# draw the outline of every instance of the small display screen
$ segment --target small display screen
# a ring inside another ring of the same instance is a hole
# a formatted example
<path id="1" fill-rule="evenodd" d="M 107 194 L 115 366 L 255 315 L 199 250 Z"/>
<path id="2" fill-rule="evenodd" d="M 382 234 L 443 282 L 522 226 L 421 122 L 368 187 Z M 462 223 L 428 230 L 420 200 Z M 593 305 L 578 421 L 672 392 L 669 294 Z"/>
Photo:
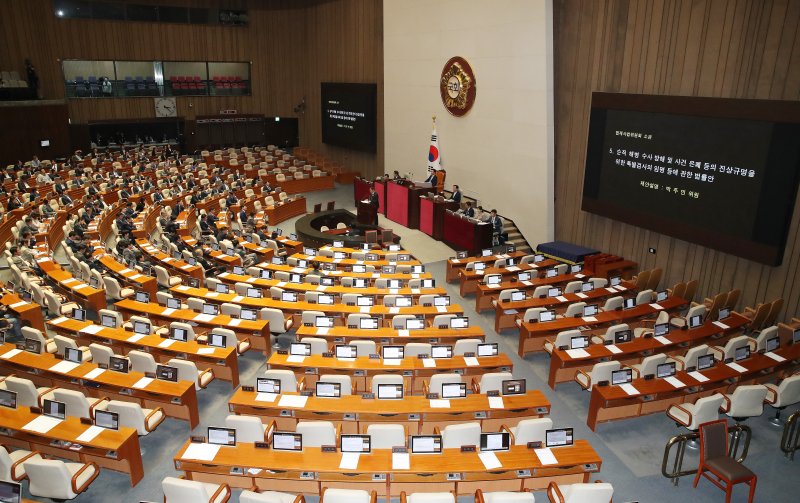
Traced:
<path id="1" fill-rule="evenodd" d="M 557 447 L 573 445 L 573 428 L 563 428 L 561 429 L 546 430 L 545 435 L 545 443 L 546 447 Z"/>

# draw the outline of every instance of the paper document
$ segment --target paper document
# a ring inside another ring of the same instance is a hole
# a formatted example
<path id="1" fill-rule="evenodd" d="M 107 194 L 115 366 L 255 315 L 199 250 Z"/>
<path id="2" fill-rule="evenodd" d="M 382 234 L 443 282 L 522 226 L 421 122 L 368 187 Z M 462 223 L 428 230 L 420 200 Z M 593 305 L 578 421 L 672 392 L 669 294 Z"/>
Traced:
<path id="1" fill-rule="evenodd" d="M 492 409 L 505 409 L 503 397 L 501 396 L 494 396 L 492 397 L 488 397 L 489 407 Z"/>
<path id="2" fill-rule="evenodd" d="M 685 384 L 675 377 L 674 376 L 670 376 L 663 379 L 671 385 L 676 388 L 682 388 L 686 386 Z"/>
<path id="3" fill-rule="evenodd" d="M 174 308 L 165 308 L 162 312 L 161 314 L 165 316 L 168 316 L 172 314 L 176 311 Z"/>
<path id="4" fill-rule="evenodd" d="M 140 379 L 135 383 L 134 383 L 132 387 L 138 389 L 142 389 L 146 388 L 149 384 L 153 382 L 155 380 L 152 378 L 147 377 L 143 377 Z"/>
<path id="5" fill-rule="evenodd" d="M 11 309 L 16 309 L 27 305 L 28 303 L 25 301 L 21 301 L 10 305 L 9 307 L 13 308 Z"/>
<path id="6" fill-rule="evenodd" d="M 200 348 L 197 350 L 197 354 L 203 355 L 208 354 L 214 354 L 215 350 L 215 348 L 210 347 L 208 348 Z"/>
<path id="7" fill-rule="evenodd" d="M 134 334 L 127 339 L 128 342 L 135 343 L 146 336 L 145 334 Z"/>
<path id="8" fill-rule="evenodd" d="M 725 330 L 729 329 L 730 327 L 724 323 L 720 321 L 714 321 L 713 324 L 722 329 Z"/>
<path id="9" fill-rule="evenodd" d="M 48 432 L 63 421 L 62 420 L 49 416 L 42 415 L 37 417 L 22 427 L 23 430 L 44 434 Z"/>
<path id="10" fill-rule="evenodd" d="M 106 371 L 105 369 L 99 368 L 95 368 L 83 376 L 84 379 L 91 380 L 95 379 Z"/>
<path id="11" fill-rule="evenodd" d="M 448 307 L 446 306 L 436 306 L 436 309 L 438 313 L 447 313 L 448 311 Z"/>
<path id="12" fill-rule="evenodd" d="M 587 317 L 583 317 L 582 320 L 587 323 L 592 323 L 597 322 L 597 318 L 593 316 L 585 316 Z"/>
<path id="13" fill-rule="evenodd" d="M 667 337 L 661 336 L 657 336 L 653 338 L 662 344 L 665 345 L 671 344 L 671 342 Z"/>
<path id="14" fill-rule="evenodd" d="M 176 342 L 174 339 L 165 339 L 159 343 L 157 347 L 163 348 L 167 348 L 169 347 Z"/>
<path id="15" fill-rule="evenodd" d="M 654 309 L 657 310 L 663 310 L 664 308 L 660 305 L 656 303 L 650 303 L 649 306 Z"/>
<path id="16" fill-rule="evenodd" d="M 451 263 L 455 264 L 459 264 L 460 263 L 460 259 L 451 259 Z"/>
<path id="17" fill-rule="evenodd" d="M 612 344 L 613 345 L 608 345 L 604 347 L 609 350 L 612 354 L 617 354 L 622 353 L 622 350 L 617 347 L 616 345 Z"/>
<path id="18" fill-rule="evenodd" d="M 190 444 L 182 455 L 182 459 L 188 459 L 202 461 L 213 461 L 222 445 L 203 443 L 190 443 Z"/>
<path id="19" fill-rule="evenodd" d="M 389 308 L 389 313 L 392 314 L 396 314 L 400 312 L 400 308 L 395 306 Z"/>
<path id="20" fill-rule="evenodd" d="M 359 312 L 362 313 L 366 313 L 366 314 L 370 313 L 371 306 L 362 306 L 359 308 Z"/>
<path id="21" fill-rule="evenodd" d="M 286 358 L 287 363 L 303 363 L 306 357 L 302 355 L 290 355 Z"/>
<path id="22" fill-rule="evenodd" d="M 398 332 L 398 336 L 401 337 L 409 337 L 410 334 L 408 329 L 399 329 Z"/>
<path id="23" fill-rule="evenodd" d="M 629 395 L 632 396 L 640 394 L 638 390 L 631 384 L 630 383 L 620 384 L 620 388 L 624 391 Z"/>
<path id="24" fill-rule="evenodd" d="M 604 289 L 610 293 L 616 293 L 617 291 L 612 287 L 607 287 Z"/>
<path id="25" fill-rule="evenodd" d="M 58 325 L 60 324 L 67 320 L 67 318 L 62 316 L 49 321 L 52 324 Z"/>
<path id="26" fill-rule="evenodd" d="M 768 353 L 764 353 L 764 355 L 778 362 L 782 362 L 786 360 L 787 359 L 773 352 L 766 352 Z"/>
<path id="27" fill-rule="evenodd" d="M 206 297 L 213 298 L 215 298 L 219 296 L 219 292 L 207 292 L 206 295 Z"/>
<path id="28" fill-rule="evenodd" d="M 227 324 L 228 326 L 235 327 L 239 326 L 242 320 L 238 318 L 232 318 Z"/>
<path id="29" fill-rule="evenodd" d="M 536 449 L 534 451 L 542 465 L 554 465 L 558 463 L 558 462 L 551 448 L 542 448 Z"/>
<path id="30" fill-rule="evenodd" d="M 567 300 L 567 298 L 563 296 L 559 296 L 555 297 L 555 299 L 560 302 L 566 302 Z"/>
<path id="31" fill-rule="evenodd" d="M 519 267 L 515 266 L 514 266 L 507 267 L 507 270 L 513 272 L 519 271 L 520 269 Z"/>
<path id="32" fill-rule="evenodd" d="M 55 372 L 64 374 L 68 373 L 73 370 L 80 365 L 80 364 L 69 361 L 63 360 L 49 368 L 49 370 Z"/>
<path id="33" fill-rule="evenodd" d="M 329 287 L 322 285 L 320 285 L 316 287 L 316 291 L 320 291 L 323 292 Z"/>
<path id="34" fill-rule="evenodd" d="M 190 289 L 189 287 L 184 285 L 182 285 L 175 287 L 180 291 L 186 291 Z"/>
<path id="35" fill-rule="evenodd" d="M 357 469 L 360 456 L 361 453 L 355 452 L 346 452 L 342 453 L 342 457 L 339 466 L 340 469 L 346 469 L 353 470 Z"/>
<path id="36" fill-rule="evenodd" d="M 242 301 L 245 297 L 238 295 L 237 295 L 233 297 L 232 302 L 234 303 L 238 303 Z"/>
<path id="37" fill-rule="evenodd" d="M 709 381 L 709 378 L 705 376 L 701 373 L 697 371 L 693 371 L 688 373 L 688 375 L 699 382 L 704 382 Z"/>
<path id="38" fill-rule="evenodd" d="M 741 365 L 737 363 L 733 362 L 727 364 L 727 366 L 734 370 L 735 370 L 740 373 L 743 373 L 747 371 L 747 369 Z"/>
<path id="39" fill-rule="evenodd" d="M 585 277 L 585 275 L 580 273 L 576 273 L 574 276 L 578 279 L 581 279 Z"/>
<path id="40" fill-rule="evenodd" d="M 278 407 L 288 407 L 301 408 L 305 407 L 308 397 L 300 395 L 282 395 L 278 403 Z"/>
<path id="41" fill-rule="evenodd" d="M 577 292 L 575 295 L 580 298 L 583 299 L 585 299 L 589 297 L 585 294 L 581 292 Z"/>
<path id="42" fill-rule="evenodd" d="M 384 366 L 400 366 L 402 362 L 402 359 L 383 359 L 382 362 Z"/>
<path id="43" fill-rule="evenodd" d="M 473 357 L 464 357 L 464 362 L 466 366 L 479 366 L 479 362 L 477 358 Z"/>
<path id="44" fill-rule="evenodd" d="M 412 294 L 420 294 L 421 289 L 417 288 L 412 288 L 411 291 Z"/>
<path id="45" fill-rule="evenodd" d="M 431 358 L 425 358 L 422 360 L 424 368 L 434 368 L 436 367 L 436 363 L 435 359 Z"/>
<path id="46" fill-rule="evenodd" d="M 80 333 L 95 334 L 99 333 L 104 327 L 101 325 L 96 325 L 92 324 L 83 328 L 79 331 Z"/>
<path id="47" fill-rule="evenodd" d="M 392 453 L 392 470 L 410 470 L 410 457 L 409 453 Z"/>
<path id="48" fill-rule="evenodd" d="M 449 399 L 431 399 L 430 402 L 430 407 L 433 408 L 450 408 L 450 403 Z"/>
<path id="49" fill-rule="evenodd" d="M 86 443 L 90 442 L 102 432 L 104 428 L 97 426 L 90 426 L 80 435 L 76 438 L 80 442 L 86 442 Z"/>
<path id="50" fill-rule="evenodd" d="M 19 349 L 13 349 L 9 351 L 1 355 L 0 354 L 0 358 L 5 359 L 9 359 L 23 352 Z"/>
<path id="51" fill-rule="evenodd" d="M 499 460 L 494 452 L 489 451 L 487 452 L 480 452 L 478 455 L 480 459 L 484 465 L 485 469 L 490 470 L 502 467 L 502 464 Z"/>
<path id="52" fill-rule="evenodd" d="M 275 400 L 278 395 L 274 393 L 257 393 L 255 399 L 255 401 L 263 402 L 267 402 L 271 403 L 275 401 Z"/>
<path id="53" fill-rule="evenodd" d="M 588 357 L 591 355 L 584 349 L 581 348 L 577 349 L 570 349 L 566 350 L 566 352 L 570 357 L 571 358 L 583 358 Z"/>
<path id="54" fill-rule="evenodd" d="M 205 322 L 209 322 L 213 320 L 214 316 L 206 314 L 197 314 L 193 319 L 193 321 Z"/>
<path id="55" fill-rule="evenodd" d="M 320 327 L 316 329 L 316 335 L 327 335 L 329 331 L 329 328 L 327 327 Z"/>

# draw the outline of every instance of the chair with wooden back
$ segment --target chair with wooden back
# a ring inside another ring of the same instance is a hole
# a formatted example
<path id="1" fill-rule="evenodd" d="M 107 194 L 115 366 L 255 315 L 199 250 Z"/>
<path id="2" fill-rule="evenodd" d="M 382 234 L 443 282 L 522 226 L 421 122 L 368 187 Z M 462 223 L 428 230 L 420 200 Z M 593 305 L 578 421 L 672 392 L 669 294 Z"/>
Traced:
<path id="1" fill-rule="evenodd" d="M 768 327 L 774 325 L 781 310 L 783 306 L 784 300 L 783 298 L 778 298 L 771 303 L 769 312 L 760 328 Z"/>
<path id="2" fill-rule="evenodd" d="M 662 277 L 663 272 L 663 268 L 655 268 L 651 271 L 650 276 L 644 289 L 649 289 L 655 291 L 658 289 L 658 286 Z"/>
<path id="3" fill-rule="evenodd" d="M 651 273 L 651 270 L 646 270 L 640 272 L 635 278 L 635 288 L 638 290 L 643 290 L 647 289 L 647 287 Z"/>
<path id="4" fill-rule="evenodd" d="M 686 290 L 683 298 L 688 302 L 692 302 L 696 294 L 697 288 L 698 288 L 699 280 L 695 279 L 690 281 L 686 284 Z"/>
<path id="5" fill-rule="evenodd" d="M 745 483 L 750 487 L 748 503 L 752 503 L 757 483 L 757 476 L 750 470 L 728 455 L 728 426 L 726 420 L 719 420 L 706 423 L 700 425 L 700 460 L 697 473 L 693 483 L 695 488 L 703 475 L 726 493 L 726 503 L 730 503 L 731 499 L 733 486 L 738 483 Z"/>

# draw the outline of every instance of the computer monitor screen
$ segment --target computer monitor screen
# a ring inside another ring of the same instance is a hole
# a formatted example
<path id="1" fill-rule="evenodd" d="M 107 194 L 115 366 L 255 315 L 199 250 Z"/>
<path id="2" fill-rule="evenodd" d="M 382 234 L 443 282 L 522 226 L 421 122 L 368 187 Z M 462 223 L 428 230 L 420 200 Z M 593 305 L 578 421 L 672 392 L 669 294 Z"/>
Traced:
<path id="1" fill-rule="evenodd" d="M 510 434 L 507 432 L 501 432 L 499 433 L 481 433 L 480 440 L 480 451 L 508 451 L 510 444 Z"/>
<path id="2" fill-rule="evenodd" d="M 510 380 L 503 380 L 501 384 L 501 390 L 503 395 L 515 395 L 522 394 L 526 393 L 526 379 L 512 379 Z"/>
<path id="3" fill-rule="evenodd" d="M 258 288 L 248 288 L 246 293 L 247 295 L 246 296 L 250 298 L 262 298 L 262 290 Z"/>
<path id="4" fill-rule="evenodd" d="M 586 282 L 581 284 L 581 291 L 584 292 L 588 292 L 593 290 L 595 285 L 591 282 Z"/>
<path id="5" fill-rule="evenodd" d="M 612 372 L 611 380 L 611 384 L 616 385 L 628 383 L 632 381 L 632 369 L 623 369 Z"/>
<path id="6" fill-rule="evenodd" d="M 621 277 L 617 276 L 613 277 L 611 277 L 609 281 L 610 281 L 610 286 L 618 286 L 621 282 Z"/>
<path id="7" fill-rule="evenodd" d="M 624 300 L 623 309 L 631 309 L 635 307 L 636 307 L 636 299 L 634 298 L 628 298 Z"/>
<path id="8" fill-rule="evenodd" d="M 259 393 L 272 393 L 277 394 L 281 393 L 281 382 L 279 379 L 265 378 L 256 378 L 256 391 Z"/>
<path id="9" fill-rule="evenodd" d="M 518 281 L 530 281 L 531 279 L 531 272 L 529 271 L 525 271 L 518 273 L 517 277 Z"/>
<path id="10" fill-rule="evenodd" d="M 718 321 L 724 320 L 725 319 L 729 317 L 730 313 L 730 309 L 728 308 L 720 308 L 718 312 Z"/>
<path id="11" fill-rule="evenodd" d="M 486 281 L 487 285 L 496 285 L 501 283 L 502 281 L 502 276 L 498 274 L 487 275 Z"/>
<path id="12" fill-rule="evenodd" d="M 95 416 L 94 421 L 95 425 L 107 429 L 118 430 L 119 426 L 119 417 L 118 413 L 102 410 L 95 410 Z"/>
<path id="13" fill-rule="evenodd" d="M 462 398 L 466 397 L 466 383 L 446 383 L 442 384 L 441 397 L 445 399 L 454 398 Z"/>
<path id="14" fill-rule="evenodd" d="M 343 260 L 346 258 L 346 254 L 345 252 L 337 251 L 335 252 L 334 253 L 334 259 L 337 260 Z"/>
<path id="15" fill-rule="evenodd" d="M 172 309 L 179 309 L 181 308 L 181 304 L 180 299 L 179 299 L 171 297 L 167 299 L 167 303 L 166 301 L 167 308 Z"/>
<path id="16" fill-rule="evenodd" d="M 583 311 L 583 317 L 588 317 L 597 315 L 599 309 L 597 304 L 590 304 L 592 305 L 588 305 L 584 306 Z"/>
<path id="17" fill-rule="evenodd" d="M 395 306 L 398 307 L 404 308 L 411 307 L 412 305 L 412 297 L 401 296 L 395 298 Z"/>
<path id="18" fill-rule="evenodd" d="M 109 369 L 117 372 L 124 373 L 129 373 L 129 359 L 112 356 L 109 359 Z"/>
<path id="19" fill-rule="evenodd" d="M 307 343 L 292 343 L 290 346 L 290 354 L 298 356 L 311 356 L 311 344 Z"/>
<path id="20" fill-rule="evenodd" d="M 545 447 L 559 447 L 573 445 L 573 428 L 562 428 L 560 429 L 546 430 L 545 435 Z"/>
<path id="21" fill-rule="evenodd" d="M 34 339 L 29 338 L 25 338 L 24 343 L 24 350 L 31 353 L 37 354 L 41 354 L 42 349 L 42 345 L 41 341 Z"/>
<path id="22" fill-rule="evenodd" d="M 673 362 L 667 362 L 669 363 L 658 364 L 656 371 L 656 376 L 659 378 L 664 378 L 669 377 L 674 375 L 676 371 L 676 364 Z"/>
<path id="23" fill-rule="evenodd" d="M 409 319 L 406 319 L 406 330 L 420 330 L 425 328 L 425 320 L 418 318 L 413 318 Z"/>
<path id="24" fill-rule="evenodd" d="M 321 305 L 333 305 L 334 303 L 334 296 L 330 294 L 319 294 L 317 297 L 317 303 Z"/>
<path id="25" fill-rule="evenodd" d="M 469 317 L 455 317 L 450 319 L 450 328 L 457 329 L 464 329 L 469 328 Z"/>
<path id="26" fill-rule="evenodd" d="M 664 290 L 665 291 L 661 291 L 657 292 L 656 297 L 656 302 L 658 302 L 665 301 L 668 297 L 668 292 Z"/>
<path id="27" fill-rule="evenodd" d="M 275 450 L 302 451 L 302 434 L 283 432 L 274 432 L 272 438 L 272 448 Z"/>
<path id="28" fill-rule="evenodd" d="M 431 351 L 431 358 L 452 358 L 452 346 L 446 345 L 448 346 L 442 345 L 435 345 L 437 346 L 432 346 Z"/>
<path id="29" fill-rule="evenodd" d="M 545 275 L 548 278 L 555 277 L 557 274 L 557 270 L 554 268 L 549 268 L 551 269 L 547 269 Z"/>
<path id="30" fill-rule="evenodd" d="M 433 300 L 434 300 L 433 305 L 439 307 L 445 307 L 450 305 L 450 297 L 448 296 L 435 296 Z"/>
<path id="31" fill-rule="evenodd" d="M 707 355 L 702 355 L 697 358 L 697 370 L 703 370 L 713 367 L 715 363 L 715 358 L 713 354 L 705 354 Z"/>
<path id="32" fill-rule="evenodd" d="M 228 294 L 229 292 L 229 285 L 228 285 L 224 283 L 217 283 L 215 286 L 215 292 L 217 293 Z"/>
<path id="33" fill-rule="evenodd" d="M 476 262 L 474 266 L 474 270 L 476 273 L 483 272 L 486 268 L 486 263 L 480 262 Z"/>
<path id="34" fill-rule="evenodd" d="M 458 251 L 456 255 L 456 258 L 459 259 L 463 259 L 468 257 L 468 252 L 464 251 Z"/>
<path id="35" fill-rule="evenodd" d="M 272 275 L 270 270 L 262 269 L 260 272 L 260 278 L 263 279 L 270 279 Z"/>
<path id="36" fill-rule="evenodd" d="M 411 272 L 414 274 L 421 274 L 425 272 L 425 266 L 423 265 L 413 265 L 411 268 Z"/>
<path id="37" fill-rule="evenodd" d="M 411 258 L 410 254 L 399 254 L 398 257 L 398 261 L 403 262 L 407 262 L 411 260 Z M 416 267 L 418 266 L 413 266 Z M 413 271 L 416 272 L 418 271 Z"/>
<path id="38" fill-rule="evenodd" d="M 487 257 L 492 255 L 492 249 L 488 248 L 486 249 L 482 249 L 481 254 L 482 257 Z"/>
<path id="39" fill-rule="evenodd" d="M 654 335 L 657 336 L 664 336 L 668 334 L 670 330 L 670 326 L 669 323 L 662 323 L 658 324 L 655 324 L 654 329 Z"/>
<path id="40" fill-rule="evenodd" d="M 477 349 L 477 357 L 483 357 L 498 356 L 498 343 L 485 343 L 483 344 L 478 344 Z"/>
<path id="41" fill-rule="evenodd" d="M 194 257 L 190 257 L 187 259 L 187 263 L 192 266 L 196 265 L 196 260 Z"/>
<path id="42" fill-rule="evenodd" d="M 202 307 L 202 314 L 215 316 L 219 314 L 219 305 L 216 304 L 204 303 Z"/>
<path id="43" fill-rule="evenodd" d="M 149 293 L 145 292 L 136 292 L 135 296 L 135 300 L 138 302 L 143 303 L 149 303 L 150 298 Z"/>
<path id="44" fill-rule="evenodd" d="M 561 295 L 562 293 L 561 289 L 559 288 L 553 287 L 555 288 L 549 288 L 547 294 L 548 297 L 556 297 Z"/>
<path id="45" fill-rule="evenodd" d="M 750 354 L 750 349 L 749 345 L 745 345 L 735 349 L 734 361 L 740 361 L 749 358 Z"/>
<path id="46" fill-rule="evenodd" d="M 366 265 L 362 264 L 354 264 L 352 267 L 352 272 L 355 273 L 365 273 L 366 271 Z"/>
<path id="47" fill-rule="evenodd" d="M 379 319 L 374 317 L 367 318 L 359 318 L 359 328 L 362 329 L 376 330 L 379 326 Z"/>
<path id="48" fill-rule="evenodd" d="M 387 249 L 391 252 L 397 252 L 401 250 L 400 245 L 396 244 L 390 244 Z"/>
<path id="49" fill-rule="evenodd" d="M 318 397 L 329 398 L 337 398 L 341 396 L 341 384 L 339 383 L 318 381 L 315 387 L 315 392 Z"/>
<path id="50" fill-rule="evenodd" d="M 271 261 L 273 265 L 283 265 L 285 261 L 282 257 L 274 256 L 273 256 Z"/>
<path id="51" fill-rule="evenodd" d="M 66 415 L 66 404 L 63 402 L 48 399 L 44 399 L 42 408 L 43 414 L 52 417 L 63 420 Z"/>
<path id="52" fill-rule="evenodd" d="M 240 275 L 244 275 L 245 273 L 245 269 L 241 266 L 234 266 L 233 269 L 233 274 Z"/>
<path id="53" fill-rule="evenodd" d="M 315 327 L 320 328 L 330 328 L 334 326 L 334 318 L 330 316 L 316 316 L 315 321 Z"/>
<path id="54" fill-rule="evenodd" d="M 340 240 L 336 240 L 332 242 L 332 247 L 337 248 L 344 248 L 344 241 Z"/>
<path id="55" fill-rule="evenodd" d="M 296 292 L 292 292 L 284 291 L 281 294 L 281 301 L 286 302 L 293 302 L 291 303 L 297 302 L 297 297 L 298 297 Z"/>
<path id="56" fill-rule="evenodd" d="M 382 359 L 404 359 L 404 346 L 400 345 L 386 345 L 381 347 L 382 355 Z"/>
<path id="57" fill-rule="evenodd" d="M 416 454 L 429 453 L 441 453 L 442 449 L 442 439 L 441 435 L 422 435 L 416 436 L 411 436 L 410 442 L 411 452 Z"/>
<path id="58" fill-rule="evenodd" d="M 392 265 L 383 265 L 381 268 L 381 272 L 384 274 L 395 274 L 396 270 L 396 266 Z"/>
<path id="59" fill-rule="evenodd" d="M 342 434 L 340 437 L 340 448 L 341 452 L 346 452 L 367 453 L 371 452 L 371 437 L 367 435 Z"/>
<path id="60" fill-rule="evenodd" d="M 393 289 L 397 289 L 401 288 L 401 281 L 397 279 L 391 279 L 387 280 L 387 288 Z"/>
<path id="61" fill-rule="evenodd" d="M 357 346 L 353 345 L 335 345 L 335 352 L 336 358 L 357 358 Z"/>
<path id="62" fill-rule="evenodd" d="M 434 288 L 435 286 L 435 280 L 431 278 L 426 278 L 428 279 L 422 279 L 421 282 L 421 287 L 424 288 Z"/>
<path id="63" fill-rule="evenodd" d="M 542 322 L 546 322 L 553 321 L 556 317 L 556 315 L 554 311 L 550 310 L 551 311 L 543 311 L 539 313 L 539 321 Z"/>
<path id="64" fill-rule="evenodd" d="M 570 349 L 580 349 L 584 348 L 588 346 L 588 337 L 584 336 L 574 336 L 576 337 L 571 337 L 570 342 Z"/>
<path id="65" fill-rule="evenodd" d="M 0 389 L 0 406 L 15 409 L 17 405 L 17 393 L 15 392 L 3 389 Z"/>
<path id="66" fill-rule="evenodd" d="M 187 329 L 175 327 L 170 327 L 170 337 L 171 339 L 183 342 L 188 342 L 189 334 Z"/>
<path id="67" fill-rule="evenodd" d="M 85 321 L 86 319 L 86 310 L 82 309 L 73 308 L 72 311 L 72 318 L 77 321 Z"/>
<path id="68" fill-rule="evenodd" d="M 240 312 L 240 317 L 242 320 L 253 321 L 257 320 L 257 311 L 252 309 L 250 309 L 242 308 Z"/>
<path id="69" fill-rule="evenodd" d="M 31 291 L 27 290 L 23 290 L 20 293 L 21 300 L 27 302 L 32 302 L 32 295 Z M 100 287 L 95 287 L 98 288 Z"/>
<path id="70" fill-rule="evenodd" d="M 211 332 L 208 337 L 208 345 L 213 347 L 224 348 L 227 346 L 227 335 L 215 333 Z"/>
<path id="71" fill-rule="evenodd" d="M 312 257 L 317 255 L 317 251 L 315 248 L 309 247 L 304 247 L 303 250 L 303 254 L 308 256 L 312 256 Z"/>
<path id="72" fill-rule="evenodd" d="M 774 351 L 780 347 L 780 341 L 779 337 L 772 337 L 766 341 L 765 349 L 768 352 Z"/>
<path id="73" fill-rule="evenodd" d="M 135 333 L 140 334 L 149 335 L 151 332 L 151 327 L 150 323 L 141 321 L 134 321 L 133 327 Z"/>
<path id="74" fill-rule="evenodd" d="M 582 269 L 582 266 L 579 264 L 574 264 L 570 266 L 570 273 L 575 274 L 580 273 Z"/>
<path id="75" fill-rule="evenodd" d="M 192 288 L 199 288 L 200 280 L 196 278 L 189 278 L 188 283 L 189 281 L 189 286 Z"/>
<path id="76" fill-rule="evenodd" d="M 352 284 L 353 288 L 366 288 L 368 285 L 367 280 L 363 278 L 354 278 Z"/>
<path id="77" fill-rule="evenodd" d="M 82 361 L 83 354 L 80 349 L 76 348 L 67 347 L 64 354 L 65 360 L 75 363 L 81 363 Z"/>
<path id="78" fill-rule="evenodd" d="M 628 330 L 620 330 L 614 333 L 614 343 L 619 344 L 623 343 L 630 342 L 633 338 L 631 330 L 627 329 Z"/>
<path id="79" fill-rule="evenodd" d="M 688 324 L 689 328 L 694 328 L 699 327 L 702 323 L 702 316 L 700 315 L 695 315 L 690 318 Z"/>
<path id="80" fill-rule="evenodd" d="M 18 483 L 4 481 L 0 481 L 0 503 L 19 503 L 22 501 L 21 494 L 21 485 Z"/>
<path id="81" fill-rule="evenodd" d="M 177 367 L 176 367 L 160 364 L 156 366 L 156 375 L 157 379 L 172 382 L 178 382 L 178 371 Z"/>
<path id="82" fill-rule="evenodd" d="M 236 430 L 232 428 L 208 427 L 207 431 L 208 439 L 208 443 L 217 445 L 232 446 L 236 446 Z"/>

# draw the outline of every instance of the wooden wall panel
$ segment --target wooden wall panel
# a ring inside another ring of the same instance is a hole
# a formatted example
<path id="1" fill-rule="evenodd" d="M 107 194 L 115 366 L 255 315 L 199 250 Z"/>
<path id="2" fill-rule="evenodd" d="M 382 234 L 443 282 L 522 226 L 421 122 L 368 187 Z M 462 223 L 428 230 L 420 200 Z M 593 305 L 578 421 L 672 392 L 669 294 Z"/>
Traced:
<path id="1" fill-rule="evenodd" d="M 556 148 L 555 167 L 555 229 L 556 239 L 588 245 L 638 261 L 642 268 L 664 267 L 664 287 L 683 279 L 700 279 L 699 293 L 708 295 L 736 287 L 744 289 L 740 308 L 779 297 L 785 298 L 784 320 L 800 312 L 800 200 L 796 204 L 782 266 L 770 267 L 585 212 L 580 211 L 589 111 L 592 91 L 761 99 L 800 100 L 800 1 L 787 0 L 554 0 Z M 657 255 L 648 254 L 648 246 L 657 248 Z"/>
<path id="2" fill-rule="evenodd" d="M 20 160 L 24 162 L 31 159 L 33 155 L 37 155 L 40 160 L 53 159 L 69 149 L 70 143 L 70 135 L 67 127 L 68 111 L 66 105 L 62 102 L 54 101 L 22 105 L 0 104 L 0 115 L 3 125 L 0 129 L 0 157 L 3 161 L 2 167 Z M 40 147 L 40 140 L 50 139 L 50 147 Z"/>

